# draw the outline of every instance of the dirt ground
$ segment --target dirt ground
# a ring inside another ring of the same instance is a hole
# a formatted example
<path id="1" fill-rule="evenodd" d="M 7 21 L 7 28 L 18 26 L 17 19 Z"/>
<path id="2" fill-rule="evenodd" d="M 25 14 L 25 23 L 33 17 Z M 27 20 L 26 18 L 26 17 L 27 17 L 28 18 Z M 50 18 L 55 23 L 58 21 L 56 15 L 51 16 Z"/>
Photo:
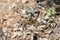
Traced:
<path id="1" fill-rule="evenodd" d="M 0 40 L 60 40 L 60 4 L 57 4 L 50 0 L 51 1 L 45 0 L 0 0 Z"/>

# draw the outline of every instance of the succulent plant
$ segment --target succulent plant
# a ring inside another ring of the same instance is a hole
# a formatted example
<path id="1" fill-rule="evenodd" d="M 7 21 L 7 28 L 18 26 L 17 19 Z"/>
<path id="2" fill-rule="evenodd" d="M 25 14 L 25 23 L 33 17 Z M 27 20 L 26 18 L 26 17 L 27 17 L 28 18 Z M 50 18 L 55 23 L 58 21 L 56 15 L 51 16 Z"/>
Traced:
<path id="1" fill-rule="evenodd" d="M 47 9 L 47 13 L 45 19 L 48 25 L 51 25 L 49 26 L 53 25 L 55 16 L 55 8 L 54 7 L 50 7 Z"/>
<path id="2" fill-rule="evenodd" d="M 25 7 L 25 10 L 24 8 L 25 11 L 24 10 L 23 15 L 22 16 L 26 18 L 30 18 L 29 21 L 34 22 L 32 21 L 36 21 L 36 19 L 38 16 L 38 11 L 40 11 L 36 8 L 32 7 Z"/>

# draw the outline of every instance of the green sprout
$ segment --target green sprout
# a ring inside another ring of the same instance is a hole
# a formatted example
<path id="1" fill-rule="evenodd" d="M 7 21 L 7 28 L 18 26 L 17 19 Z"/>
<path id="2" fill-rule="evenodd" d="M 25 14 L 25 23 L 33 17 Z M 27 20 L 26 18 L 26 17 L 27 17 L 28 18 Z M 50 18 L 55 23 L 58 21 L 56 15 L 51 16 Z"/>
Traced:
<path id="1" fill-rule="evenodd" d="M 47 10 L 47 15 L 46 13 L 47 18 L 45 18 L 45 20 L 49 26 L 52 26 L 54 22 L 55 14 L 55 7 L 49 7 Z"/>

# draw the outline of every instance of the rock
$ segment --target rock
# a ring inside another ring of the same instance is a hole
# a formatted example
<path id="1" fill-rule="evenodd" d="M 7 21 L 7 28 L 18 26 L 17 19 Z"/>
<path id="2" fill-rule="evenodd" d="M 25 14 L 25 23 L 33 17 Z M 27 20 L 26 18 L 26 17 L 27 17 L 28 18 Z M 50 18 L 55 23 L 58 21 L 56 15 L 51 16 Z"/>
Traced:
<path id="1" fill-rule="evenodd" d="M 47 38 L 43 38 L 43 40 L 49 40 Z"/>
<path id="2" fill-rule="evenodd" d="M 22 32 L 18 32 L 18 36 L 22 36 L 23 35 Z"/>
<path id="3" fill-rule="evenodd" d="M 11 36 L 12 39 L 16 37 L 18 34 L 18 32 L 13 32 Z"/>
<path id="4" fill-rule="evenodd" d="M 38 26 L 37 29 L 38 30 L 42 30 L 46 28 L 46 25 L 40 25 L 42 26 Z"/>
<path id="5" fill-rule="evenodd" d="M 41 22 L 40 18 L 37 18 L 37 22 Z"/>
<path id="6" fill-rule="evenodd" d="M 12 26 L 15 28 L 16 26 L 16 29 L 19 25 L 19 23 L 16 23 Z"/>
<path id="7" fill-rule="evenodd" d="M 34 26 L 32 25 L 26 25 L 28 26 L 27 29 L 29 29 L 34 30 Z"/>
<path id="8" fill-rule="evenodd" d="M 43 19 L 40 21 L 45 24 L 47 22 Z"/>
<path id="9" fill-rule="evenodd" d="M 4 33 L 6 33 L 8 29 L 6 28 L 4 28 L 2 29 Z"/>
<path id="10" fill-rule="evenodd" d="M 22 32 L 23 28 L 22 27 L 19 28 Z"/>
<path id="11" fill-rule="evenodd" d="M 26 13 L 26 10 L 23 10 L 22 12 L 23 14 Z"/>
<path id="12" fill-rule="evenodd" d="M 29 0 L 22 0 L 22 3 L 25 3 Z"/>
<path id="13" fill-rule="evenodd" d="M 46 31 L 46 33 L 50 34 L 52 31 L 53 30 L 48 30 L 50 31 Z"/>

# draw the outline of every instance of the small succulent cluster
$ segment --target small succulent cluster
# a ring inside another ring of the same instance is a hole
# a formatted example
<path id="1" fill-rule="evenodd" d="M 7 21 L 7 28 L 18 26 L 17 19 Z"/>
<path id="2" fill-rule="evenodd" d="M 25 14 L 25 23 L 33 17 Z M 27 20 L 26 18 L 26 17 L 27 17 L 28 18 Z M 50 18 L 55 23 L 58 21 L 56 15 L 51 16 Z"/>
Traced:
<path id="1" fill-rule="evenodd" d="M 46 13 L 45 19 L 48 25 L 53 26 L 54 22 L 55 14 L 55 8 L 53 7 L 49 7 L 47 10 L 47 15 Z"/>
<path id="2" fill-rule="evenodd" d="M 28 7 L 24 7 L 26 8 L 22 11 L 22 17 L 28 19 L 30 20 L 28 21 L 36 21 L 37 18 L 39 14 L 39 10 L 37 8 L 26 6 Z"/>
<path id="3" fill-rule="evenodd" d="M 46 24 L 47 23 L 47 25 L 49 25 L 49 26 L 53 26 L 54 23 L 54 18 L 55 18 L 55 7 L 53 6 L 53 2 L 49 1 L 38 2 L 39 5 L 38 5 L 40 9 L 43 8 L 43 9 L 40 11 L 41 12 L 41 14 L 44 14 L 44 16 L 43 16 L 42 20 L 41 19 L 42 23 Z M 45 9 L 44 8 L 45 8 Z M 42 11 L 42 12 L 41 11 Z M 42 17 L 42 16 L 41 16 Z"/>

